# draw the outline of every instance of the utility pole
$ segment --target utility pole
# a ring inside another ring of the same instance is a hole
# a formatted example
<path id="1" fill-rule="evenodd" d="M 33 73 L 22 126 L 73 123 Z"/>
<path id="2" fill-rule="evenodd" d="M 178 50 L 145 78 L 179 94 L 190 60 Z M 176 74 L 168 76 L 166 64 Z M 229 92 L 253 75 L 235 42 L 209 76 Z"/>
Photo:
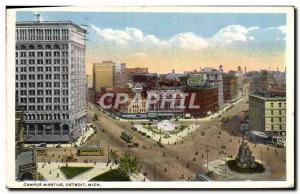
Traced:
<path id="1" fill-rule="evenodd" d="M 128 145 L 128 151 L 129 161 L 130 159 L 130 145 Z"/>
<path id="2" fill-rule="evenodd" d="M 156 181 L 156 165 L 154 163 L 154 173 L 153 171 L 154 175 L 154 181 Z"/>
<path id="3" fill-rule="evenodd" d="M 261 150 L 261 162 L 263 166 L 263 164 L 262 151 L 262 146 L 260 146 Z"/>
<path id="4" fill-rule="evenodd" d="M 109 154 L 110 156 L 109 151 L 109 144 L 108 146 L 108 150 L 107 159 L 107 163 L 109 163 Z"/>
<path id="5" fill-rule="evenodd" d="M 209 153 L 208 145 L 206 145 L 206 147 L 205 151 L 207 154 L 207 169 L 209 172 L 208 165 L 208 151 Z"/>
<path id="6" fill-rule="evenodd" d="M 223 153 L 225 157 L 225 161 L 224 170 L 226 175 L 226 154 L 225 149 L 226 147 L 224 145 L 222 146 L 221 147 L 222 152 L 220 153 Z"/>

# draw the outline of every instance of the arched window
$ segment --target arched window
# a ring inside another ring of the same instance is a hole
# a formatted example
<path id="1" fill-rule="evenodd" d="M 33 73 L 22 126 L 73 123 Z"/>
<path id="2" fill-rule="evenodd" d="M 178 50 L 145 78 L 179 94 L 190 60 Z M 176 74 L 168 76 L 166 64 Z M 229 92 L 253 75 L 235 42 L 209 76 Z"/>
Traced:
<path id="1" fill-rule="evenodd" d="M 64 124 L 63 127 L 63 134 L 69 134 L 69 126 L 66 124 Z"/>
<path id="2" fill-rule="evenodd" d="M 43 46 L 41 45 L 37 45 L 37 49 L 43 49 Z"/>
<path id="3" fill-rule="evenodd" d="M 46 45 L 46 49 L 51 49 L 51 45 Z"/>
<path id="4" fill-rule="evenodd" d="M 33 50 L 34 49 L 34 45 L 29 45 L 29 50 Z"/>
<path id="5" fill-rule="evenodd" d="M 21 50 L 26 50 L 26 45 L 21 45 Z"/>
<path id="6" fill-rule="evenodd" d="M 60 49 L 59 45 L 55 44 L 57 45 L 54 45 L 54 49 Z"/>

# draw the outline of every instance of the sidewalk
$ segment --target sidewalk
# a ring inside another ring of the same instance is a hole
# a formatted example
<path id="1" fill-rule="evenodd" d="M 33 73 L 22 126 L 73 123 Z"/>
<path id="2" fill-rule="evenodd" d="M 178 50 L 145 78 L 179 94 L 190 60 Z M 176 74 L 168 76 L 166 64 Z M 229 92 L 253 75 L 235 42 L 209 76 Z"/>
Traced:
<path id="1" fill-rule="evenodd" d="M 93 163 L 68 163 L 69 168 L 70 167 L 93 167 L 93 168 L 71 179 L 66 179 L 66 178 L 59 168 L 66 165 L 66 163 L 52 163 L 50 164 L 42 162 L 38 162 L 38 171 L 46 180 L 51 181 L 88 181 L 97 176 L 111 169 L 117 168 L 117 165 L 111 165 L 106 166 L 106 163 L 96 163 L 96 165 Z M 144 175 L 140 174 L 131 177 L 132 182 L 133 181 L 144 181 Z M 145 181 L 150 181 L 146 178 L 145 176 Z"/>

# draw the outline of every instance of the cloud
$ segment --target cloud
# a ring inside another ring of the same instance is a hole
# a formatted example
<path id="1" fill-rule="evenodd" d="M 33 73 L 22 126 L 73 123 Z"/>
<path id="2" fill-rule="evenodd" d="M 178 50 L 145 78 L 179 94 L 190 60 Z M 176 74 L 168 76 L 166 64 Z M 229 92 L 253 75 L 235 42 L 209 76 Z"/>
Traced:
<path id="1" fill-rule="evenodd" d="M 169 45 L 172 46 L 179 47 L 184 49 L 197 50 L 199 49 L 208 47 L 209 44 L 208 41 L 203 38 L 198 36 L 193 33 L 189 32 L 185 33 L 181 33 L 171 38 L 168 42 Z"/>
<path id="2" fill-rule="evenodd" d="M 257 26 L 247 27 L 240 25 L 229 25 L 222 28 L 213 35 L 209 37 L 202 37 L 199 35 L 192 32 L 185 32 L 177 34 L 167 39 L 162 39 L 152 34 L 146 34 L 141 30 L 137 28 L 129 27 L 122 29 L 100 28 L 90 23 L 90 27 L 94 30 L 97 35 L 97 41 L 99 41 L 101 45 L 108 45 L 112 48 L 119 49 L 127 49 L 130 54 L 138 53 L 146 53 L 146 49 L 151 49 L 157 51 L 161 49 L 180 49 L 190 51 L 195 51 L 211 47 L 214 48 L 239 47 L 268 46 L 268 42 L 276 40 L 285 40 L 286 26 L 282 26 L 263 28 Z M 139 56 L 139 54 L 135 56 Z"/>
<path id="3" fill-rule="evenodd" d="M 100 39 L 100 41 L 108 42 L 109 43 L 113 43 L 120 46 L 124 46 L 132 44 L 147 45 L 151 45 L 160 46 L 164 44 L 164 42 L 158 39 L 156 36 L 152 35 L 145 35 L 140 29 L 134 28 L 130 28 L 128 27 L 123 30 L 119 30 L 108 28 L 101 29 L 92 24 L 91 25 L 92 29 L 96 31 L 96 33 Z"/>
<path id="4" fill-rule="evenodd" d="M 247 42 L 245 41 L 249 40 L 248 35 L 247 35 L 249 30 L 245 27 L 240 25 L 230 25 L 226 27 L 221 29 L 213 36 L 212 40 L 216 45 L 225 44 L 229 44 L 235 42 Z"/>
<path id="5" fill-rule="evenodd" d="M 287 30 L 286 26 L 284 25 L 280 26 L 277 28 L 284 34 L 286 34 Z"/>
<path id="6" fill-rule="evenodd" d="M 255 27 L 250 27 L 249 26 L 248 31 L 254 31 L 259 29 L 259 27 L 257 26 L 253 26 Z"/>

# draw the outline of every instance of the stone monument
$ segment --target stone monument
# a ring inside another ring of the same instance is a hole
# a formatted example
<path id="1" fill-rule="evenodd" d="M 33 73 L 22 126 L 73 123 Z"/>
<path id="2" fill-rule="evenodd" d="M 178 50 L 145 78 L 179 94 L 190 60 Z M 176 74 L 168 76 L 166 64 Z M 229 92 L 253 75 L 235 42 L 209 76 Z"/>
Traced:
<path id="1" fill-rule="evenodd" d="M 255 168 L 256 166 L 255 159 L 253 155 L 247 142 L 246 142 L 243 137 L 242 141 L 241 145 L 240 145 L 238 153 L 235 160 L 237 165 L 242 168 Z"/>

